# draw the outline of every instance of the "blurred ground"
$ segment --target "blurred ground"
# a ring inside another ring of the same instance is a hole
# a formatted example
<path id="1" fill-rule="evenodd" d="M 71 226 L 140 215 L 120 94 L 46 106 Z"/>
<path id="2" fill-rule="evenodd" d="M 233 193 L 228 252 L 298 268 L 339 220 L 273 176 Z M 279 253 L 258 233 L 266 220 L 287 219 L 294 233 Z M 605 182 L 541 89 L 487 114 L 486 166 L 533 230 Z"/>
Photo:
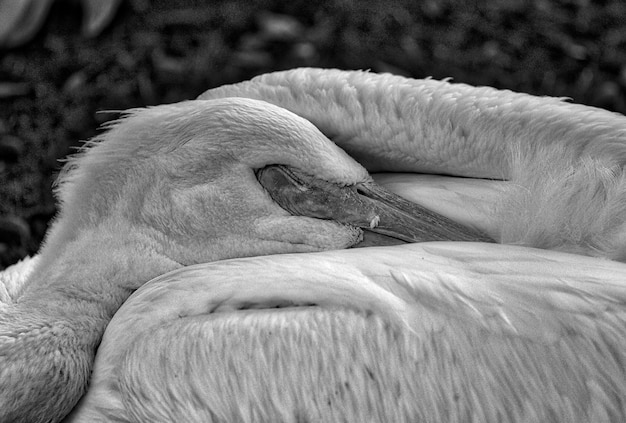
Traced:
<path id="1" fill-rule="evenodd" d="M 81 8 L 70 0 L 59 0 L 53 5 L 43 30 L 26 46 L 0 52 L 0 269 L 37 250 L 56 207 L 50 190 L 63 158 L 96 133 L 99 125 L 117 115 L 97 112 L 192 99 L 208 88 L 248 79 L 257 74 L 301 66 L 330 67 L 384 71 L 420 78 L 428 76 L 543 95 L 571 97 L 574 101 L 626 113 L 626 4 L 620 0 L 606 1 L 572 0 L 568 1 L 526 0 L 456 2 L 452 0 L 357 1 L 345 0 L 315 2 L 308 0 L 250 2 L 246 0 L 200 1 L 137 0 L 123 3 L 110 26 L 95 39 L 84 38 L 80 32 Z"/>

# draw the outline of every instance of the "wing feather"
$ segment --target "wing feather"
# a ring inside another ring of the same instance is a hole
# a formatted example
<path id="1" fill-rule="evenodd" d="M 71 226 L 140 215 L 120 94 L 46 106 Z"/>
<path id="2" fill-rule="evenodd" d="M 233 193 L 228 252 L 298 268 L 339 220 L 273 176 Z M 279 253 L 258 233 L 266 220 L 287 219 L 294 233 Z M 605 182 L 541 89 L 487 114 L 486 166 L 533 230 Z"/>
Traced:
<path id="1" fill-rule="evenodd" d="M 563 253 L 488 244 L 428 243 L 400 246 L 230 260 L 182 269 L 152 280 L 131 297 L 113 318 L 100 348 L 93 383 L 82 409 L 92 409 L 105 398 L 118 398 L 121 410 L 145 422 L 167 413 L 168 420 L 196 414 L 199 420 L 288 421 L 298 418 L 293 413 L 327 421 L 372 416 L 400 421 L 528 421 L 612 421 L 626 414 L 626 265 Z"/>

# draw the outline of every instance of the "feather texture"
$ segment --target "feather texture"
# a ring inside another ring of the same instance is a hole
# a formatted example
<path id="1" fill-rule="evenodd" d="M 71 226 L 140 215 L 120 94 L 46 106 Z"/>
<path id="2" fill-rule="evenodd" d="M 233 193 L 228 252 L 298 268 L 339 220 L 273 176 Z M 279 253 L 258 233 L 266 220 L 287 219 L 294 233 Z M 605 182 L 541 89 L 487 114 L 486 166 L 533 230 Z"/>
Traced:
<path id="1" fill-rule="evenodd" d="M 74 421 L 210 421 L 372 421 L 423 422 L 617 421 L 626 414 L 626 354 L 622 345 L 626 335 L 626 265 L 563 253 L 485 244 L 425 243 L 396 247 L 239 259 L 195 266 L 167 274 L 143 286 L 119 311 L 108 327 L 98 356 L 93 384 Z"/>
<path id="2" fill-rule="evenodd" d="M 246 83 L 211 90 L 195 101 L 132 111 L 68 166 L 59 186 L 63 210 L 28 281 L 21 277 L 24 267 L 2 275 L 0 327 L 0 417 L 11 421 L 60 419 L 84 391 L 96 344 L 114 312 L 98 350 L 90 388 L 69 418 L 70 422 L 234 421 L 617 422 L 626 418 L 626 265 L 606 258 L 624 259 L 624 173 L 626 117 L 554 99 L 439 81 L 333 70 L 303 69 L 264 75 Z M 290 215 L 275 205 L 254 179 L 253 169 L 277 162 L 300 167 L 325 180 L 347 185 L 369 179 L 367 172 L 327 138 L 374 171 L 428 172 L 484 179 L 393 175 L 379 176 L 399 188 L 399 194 L 414 199 L 437 193 L 429 202 L 512 245 L 441 243 L 310 253 L 353 245 L 355 232 L 333 222 Z M 305 252 L 309 254 L 236 258 L 287 252 Z M 529 245 L 580 254 L 533 249 Z"/>
<path id="3" fill-rule="evenodd" d="M 371 172 L 400 171 L 443 174 L 477 178 L 503 179 L 509 181 L 498 207 L 494 208 L 490 219 L 499 223 L 494 235 L 502 243 L 553 249 L 621 260 L 626 260 L 626 178 L 624 172 L 626 161 L 626 119 L 623 115 L 592 107 L 569 103 L 559 98 L 544 97 L 430 79 L 416 80 L 388 74 L 304 68 L 262 75 L 246 82 L 220 87 L 203 93 L 199 98 L 244 97 L 261 99 L 292 111 L 312 122 Z"/>

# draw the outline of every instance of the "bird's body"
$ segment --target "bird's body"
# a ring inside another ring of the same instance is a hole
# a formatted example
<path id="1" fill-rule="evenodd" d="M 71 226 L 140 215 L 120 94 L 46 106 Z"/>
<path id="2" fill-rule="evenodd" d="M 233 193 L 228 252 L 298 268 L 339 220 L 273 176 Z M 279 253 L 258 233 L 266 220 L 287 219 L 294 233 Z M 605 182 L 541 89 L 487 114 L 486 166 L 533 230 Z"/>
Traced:
<path id="1" fill-rule="evenodd" d="M 70 421 L 236 421 L 247 422 L 264 421 L 485 422 L 560 421 L 564 422 L 619 421 L 626 415 L 626 353 L 623 348 L 626 331 L 626 267 L 620 263 L 522 247 L 464 243 L 427 243 L 402 246 L 238 259 L 185 268 L 148 283 L 124 304 L 108 327 L 101 346 L 90 390 Z"/>
<path id="2" fill-rule="evenodd" d="M 90 389 L 68 421 L 609 421 L 626 419 L 626 265 L 609 259 L 624 259 L 626 118 L 608 112 L 549 99 L 430 80 L 418 81 L 386 75 L 301 68 L 210 91 L 200 100 L 138 111 L 119 123 L 78 160 L 60 187 L 63 211 L 23 289 L 8 288 L 10 302 L 0 309 L 0 361 L 9 357 L 8 373 L 0 366 L 0 383 L 19 385 L 14 378 L 46 359 L 20 356 L 50 331 L 68 352 L 82 351 L 80 371 L 33 384 L 40 391 L 0 398 L 12 403 L 8 421 L 45 420 L 48 413 L 65 414 L 67 406 L 51 403 L 28 415 L 19 405 L 54 398 L 59 387 L 77 384 L 69 393 L 80 393 L 103 330 L 114 313 L 98 351 Z M 325 135 L 372 171 L 426 172 L 496 180 L 382 174 L 378 179 L 413 200 L 438 192 L 427 207 L 514 246 L 483 243 L 436 243 L 312 253 L 355 245 L 361 233 L 352 226 L 291 215 L 276 205 L 257 183 L 251 170 L 273 164 L 291 165 L 339 186 L 368 181 L 368 172 L 328 141 Z M 34 335 L 32 344 L 6 343 L 12 331 Z M 236 258 L 290 252 L 309 254 Z M 40 330 L 20 328 L 26 321 Z"/>

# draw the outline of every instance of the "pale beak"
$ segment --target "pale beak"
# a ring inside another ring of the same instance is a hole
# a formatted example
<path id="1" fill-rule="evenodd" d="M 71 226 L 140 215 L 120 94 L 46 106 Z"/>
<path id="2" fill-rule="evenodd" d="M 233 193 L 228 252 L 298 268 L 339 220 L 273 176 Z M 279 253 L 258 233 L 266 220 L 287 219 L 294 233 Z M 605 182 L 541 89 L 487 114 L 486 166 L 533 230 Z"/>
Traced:
<path id="1" fill-rule="evenodd" d="M 406 242 L 451 241 L 495 242 L 490 237 L 475 230 L 461 225 L 450 219 L 414 203 L 408 201 L 371 181 L 351 186 L 342 186 L 315 178 L 291 167 L 280 165 L 271 165 L 257 171 L 257 178 L 277 204 L 294 215 L 333 220 L 362 228 L 367 236 L 368 231 L 378 234 L 370 237 L 366 236 L 361 244 L 372 245 L 388 245 Z"/>

